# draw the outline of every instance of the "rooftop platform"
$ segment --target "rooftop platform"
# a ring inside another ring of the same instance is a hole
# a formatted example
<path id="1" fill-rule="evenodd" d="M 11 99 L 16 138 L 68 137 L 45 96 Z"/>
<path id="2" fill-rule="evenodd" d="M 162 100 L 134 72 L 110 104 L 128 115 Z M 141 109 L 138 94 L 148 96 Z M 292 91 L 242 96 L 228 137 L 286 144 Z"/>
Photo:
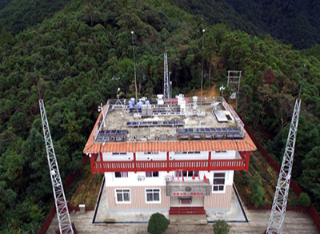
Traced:
<path id="1" fill-rule="evenodd" d="M 233 109 L 227 104 L 223 98 L 218 97 L 209 102 L 189 102 L 190 98 L 183 98 L 185 103 L 178 103 L 177 99 L 164 100 L 163 104 L 159 105 L 156 99 L 151 99 L 149 105 L 142 105 L 141 109 L 135 107 L 131 109 L 126 105 L 130 100 L 121 99 L 117 100 L 109 100 L 104 109 L 97 128 L 95 129 L 94 138 L 95 142 L 143 142 L 162 141 L 201 140 L 228 139 L 244 139 L 245 135 L 243 128 L 243 124 Z"/>
<path id="2" fill-rule="evenodd" d="M 143 105 L 140 112 L 138 108 L 129 109 L 128 99 L 109 100 L 101 112 L 85 147 L 84 153 L 115 152 L 121 151 L 130 152 L 145 152 L 160 151 L 164 152 L 173 151 L 208 151 L 212 150 L 219 151 L 229 150 L 246 151 L 256 150 L 255 146 L 245 131 L 243 123 L 230 105 L 221 97 L 216 97 L 210 100 L 204 100 L 203 102 L 195 101 L 190 102 L 191 98 L 183 98 L 184 103 L 177 99 L 164 100 L 162 105 L 158 105 L 157 99 L 149 99 L 150 103 L 147 107 Z"/>

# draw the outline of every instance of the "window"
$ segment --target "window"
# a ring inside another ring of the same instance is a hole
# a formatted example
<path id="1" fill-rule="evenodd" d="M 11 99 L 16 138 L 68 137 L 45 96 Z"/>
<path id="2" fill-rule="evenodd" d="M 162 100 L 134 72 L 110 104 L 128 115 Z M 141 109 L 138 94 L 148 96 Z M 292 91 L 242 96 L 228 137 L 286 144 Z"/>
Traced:
<path id="1" fill-rule="evenodd" d="M 215 151 L 215 153 L 226 153 L 228 151 Z"/>
<path id="2" fill-rule="evenodd" d="M 146 189 L 146 202 L 149 203 L 160 203 L 160 189 Z"/>
<path id="3" fill-rule="evenodd" d="M 183 152 L 175 152 L 175 154 L 200 154 L 200 151 L 187 151 L 189 152 L 185 151 Z"/>
<path id="4" fill-rule="evenodd" d="M 183 175 L 185 177 L 193 177 L 193 175 L 196 177 L 200 176 L 199 175 L 199 171 L 176 171 L 176 176 L 182 177 L 181 176 Z"/>
<path id="5" fill-rule="evenodd" d="M 127 153 L 125 152 L 113 152 L 112 155 L 127 155 Z"/>
<path id="6" fill-rule="evenodd" d="M 196 177 L 200 176 L 199 175 L 199 171 L 188 171 L 187 173 L 187 177 L 193 177 L 193 175 Z"/>
<path id="7" fill-rule="evenodd" d="M 213 180 L 213 192 L 224 192 L 225 188 L 225 173 L 223 172 L 224 173 L 218 172 L 220 173 L 214 173 Z"/>
<path id="8" fill-rule="evenodd" d="M 130 203 L 131 201 L 130 194 L 130 190 L 128 189 L 116 189 L 116 202 L 119 203 Z"/>
<path id="9" fill-rule="evenodd" d="M 159 152 L 155 152 L 157 151 L 153 152 L 145 152 L 143 153 L 149 155 L 152 154 L 159 154 Z"/>
<path id="10" fill-rule="evenodd" d="M 159 172 L 157 171 L 153 172 L 146 172 L 146 177 L 159 177 Z"/>
<path id="11" fill-rule="evenodd" d="M 117 178 L 128 177 L 128 172 L 115 172 L 115 177 Z"/>

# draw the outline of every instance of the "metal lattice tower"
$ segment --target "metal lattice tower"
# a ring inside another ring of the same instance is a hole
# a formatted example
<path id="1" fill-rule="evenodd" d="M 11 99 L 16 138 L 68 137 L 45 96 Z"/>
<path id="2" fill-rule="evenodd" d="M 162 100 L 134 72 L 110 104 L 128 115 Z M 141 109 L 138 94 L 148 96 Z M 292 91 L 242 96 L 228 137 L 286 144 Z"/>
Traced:
<path id="1" fill-rule="evenodd" d="M 169 95 L 170 90 L 169 92 L 170 85 L 169 87 L 168 69 L 167 54 L 168 53 L 164 53 L 164 99 L 168 99 L 170 98 Z"/>
<path id="2" fill-rule="evenodd" d="M 49 126 L 45 109 L 44 103 L 42 99 L 39 100 L 40 111 L 43 129 L 45 143 L 49 168 L 53 191 L 54 195 L 56 211 L 59 225 L 59 229 L 61 234 L 74 234 L 71 221 L 65 196 L 62 182 L 57 162 L 54 149 L 50 132 Z"/>
<path id="3" fill-rule="evenodd" d="M 289 190 L 291 175 L 292 168 L 294 156 L 294 150 L 297 132 L 300 112 L 301 100 L 300 98 L 297 98 L 295 105 L 290 127 L 287 140 L 286 146 L 280 171 L 273 203 L 271 213 L 266 232 L 268 234 L 282 234 L 282 227 L 285 217 Z"/>
<path id="4" fill-rule="evenodd" d="M 242 71 L 233 71 L 229 70 L 228 73 L 228 75 L 227 86 L 231 87 L 233 92 L 234 92 L 235 96 L 236 97 L 231 96 L 231 99 L 235 99 L 236 101 L 236 107 L 237 107 L 239 92 L 240 88 L 240 84 Z"/>

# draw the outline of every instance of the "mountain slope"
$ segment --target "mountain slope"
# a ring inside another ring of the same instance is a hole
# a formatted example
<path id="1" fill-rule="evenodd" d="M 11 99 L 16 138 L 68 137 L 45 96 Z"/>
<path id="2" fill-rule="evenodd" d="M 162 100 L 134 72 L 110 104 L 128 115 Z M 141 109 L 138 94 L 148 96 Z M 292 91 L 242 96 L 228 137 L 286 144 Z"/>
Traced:
<path id="1" fill-rule="evenodd" d="M 36 0 L 32 1 L 24 0 L 15 0 L 7 1 L 3 0 L 2 5 L 3 3 L 4 8 L 2 9 L 0 4 L 0 32 L 3 27 L 8 31 L 9 31 L 13 34 L 17 34 L 18 32 L 22 31 L 28 27 L 28 26 L 32 26 L 42 22 L 45 18 L 49 18 L 57 11 L 63 8 L 68 1 L 69 0 L 56 0 L 52 1 L 42 0 Z"/>
<path id="2" fill-rule="evenodd" d="M 294 48 L 300 49 L 305 48 L 309 48 L 315 44 L 320 42 L 320 30 L 319 26 L 320 20 L 319 14 L 320 8 L 320 2 L 312 0 L 299 0 L 295 1 L 279 0 L 275 1 L 275 0 L 268 1 L 264 0 L 246 0 L 242 1 L 232 0 L 226 0 L 244 19 L 260 28 L 265 32 L 287 44 L 293 44 Z"/>
<path id="3" fill-rule="evenodd" d="M 297 96 L 303 68 L 303 64 L 307 64 L 302 95 L 304 101 L 299 128 L 294 169 L 295 179 L 303 174 L 303 181 L 310 181 L 309 188 L 318 182 L 311 180 L 310 172 L 313 167 L 314 148 L 319 143 L 320 95 L 320 61 L 312 56 L 305 56 L 299 51 L 292 50 L 289 46 L 280 44 L 269 36 L 261 39 L 241 31 L 231 31 L 223 24 L 211 26 L 204 21 L 199 23 L 199 16 L 192 15 L 169 1 L 155 1 L 126 0 L 120 1 L 102 0 L 88 4 L 76 0 L 72 0 L 58 13 L 35 26 L 27 28 L 16 35 L 14 39 L 0 45 L 0 193 L 5 195 L 0 197 L 0 233 L 33 232 L 41 226 L 45 216 L 46 202 L 52 195 L 38 105 L 39 93 L 44 100 L 62 178 L 79 168 L 83 148 L 98 114 L 96 107 L 110 98 L 115 98 L 119 87 L 123 98 L 133 97 L 135 92 L 134 79 L 133 42 L 134 46 L 138 96 L 153 97 L 163 91 L 163 53 L 166 45 L 173 89 L 172 96 L 200 88 L 201 66 L 202 56 L 204 56 L 204 87 L 214 80 L 218 84 L 225 85 L 227 70 L 243 70 L 243 75 L 239 100 L 239 110 L 249 123 L 256 128 L 277 136 L 270 144 L 277 157 L 281 157 L 279 152 L 284 146 L 283 141 L 292 112 L 293 99 Z M 320 204 L 320 197 L 310 189 L 309 193 L 316 204 Z M 205 50 L 202 50 L 202 30 L 205 26 L 204 43 Z M 231 89 L 223 93 L 227 100 Z M 116 83 L 111 77 L 121 77 Z"/>

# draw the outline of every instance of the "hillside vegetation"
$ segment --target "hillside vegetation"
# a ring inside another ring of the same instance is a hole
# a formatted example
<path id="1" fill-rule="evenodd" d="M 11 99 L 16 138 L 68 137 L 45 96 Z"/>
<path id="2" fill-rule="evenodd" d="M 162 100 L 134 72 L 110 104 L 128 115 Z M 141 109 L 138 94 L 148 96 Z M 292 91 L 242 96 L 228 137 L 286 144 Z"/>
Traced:
<path id="1" fill-rule="evenodd" d="M 61 174 L 64 179 L 68 173 L 76 171 L 80 166 L 84 146 L 98 115 L 97 106 L 110 98 L 115 98 L 117 87 L 121 89 L 120 96 L 130 98 L 134 95 L 133 41 L 137 72 L 138 96 L 153 97 L 163 91 L 163 53 L 166 46 L 173 85 L 173 95 L 189 92 L 200 87 L 201 67 L 202 54 L 204 58 L 205 87 L 212 85 L 213 81 L 225 85 L 227 70 L 243 70 L 243 75 L 238 108 L 248 123 L 261 132 L 276 138 L 265 142 L 277 159 L 281 159 L 295 98 L 298 94 L 304 64 L 306 64 L 302 95 L 303 101 L 297 143 L 293 175 L 308 192 L 316 205 L 320 204 L 319 173 L 320 169 L 318 149 L 320 127 L 319 123 L 320 107 L 320 63 L 316 57 L 303 55 L 300 51 L 292 50 L 290 46 L 280 44 L 269 36 L 261 39 L 241 31 L 232 31 L 222 24 L 210 25 L 168 1 L 155 1 L 124 0 L 120 1 L 102 0 L 90 3 L 72 0 L 63 9 L 36 26 L 27 28 L 14 37 L 4 29 L 0 35 L 0 219 L 0 233 L 29 233 L 36 232 L 44 221 L 48 198 L 53 197 L 45 150 L 38 104 L 39 94 L 44 100 Z M 202 31 L 205 27 L 204 49 L 202 49 Z M 121 77 L 117 83 L 111 77 Z M 228 100 L 229 91 L 223 94 Z M 130 31 L 134 31 L 133 38 Z"/>
<path id="2" fill-rule="evenodd" d="M 298 0 L 294 1 L 282 0 L 244 0 L 240 1 L 236 0 L 225 0 L 228 4 L 236 10 L 244 19 L 257 27 L 261 30 L 280 40 L 281 41 L 286 44 L 292 44 L 296 48 L 300 49 L 305 48 L 309 48 L 317 43 L 320 44 L 320 30 L 319 26 L 320 20 L 319 16 L 320 6 L 320 2 L 312 0 Z"/>

